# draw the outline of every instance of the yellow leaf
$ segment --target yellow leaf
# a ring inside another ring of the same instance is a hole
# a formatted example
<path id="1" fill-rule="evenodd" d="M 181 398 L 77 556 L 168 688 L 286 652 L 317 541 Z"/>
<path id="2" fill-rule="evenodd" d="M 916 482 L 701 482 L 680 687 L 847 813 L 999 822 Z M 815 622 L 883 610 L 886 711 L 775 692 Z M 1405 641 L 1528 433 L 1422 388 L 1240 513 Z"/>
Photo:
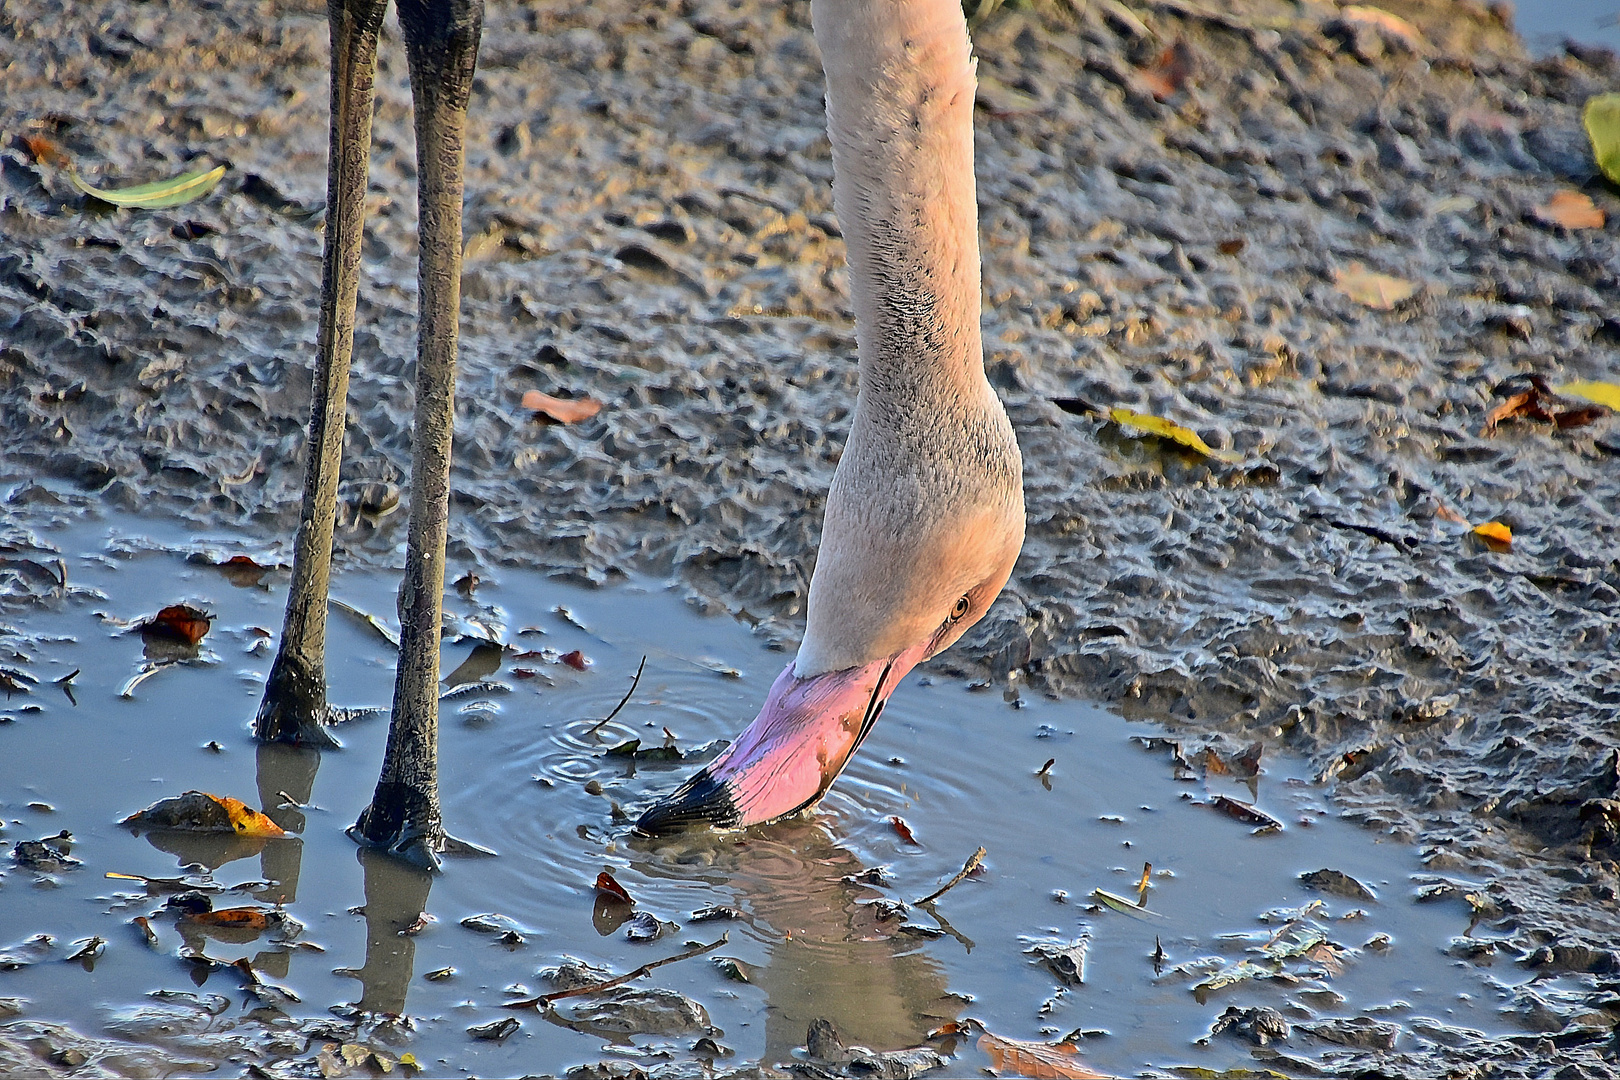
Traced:
<path id="1" fill-rule="evenodd" d="M 1228 463 L 1235 463 L 1242 460 L 1242 456 L 1233 452 L 1217 450 L 1208 446 L 1196 432 L 1159 417 L 1118 408 L 1109 408 L 1108 418 L 1119 426 L 1132 428 L 1159 437 L 1168 439 L 1213 459 Z"/>
<path id="2" fill-rule="evenodd" d="M 262 813 L 249 807 L 241 801 L 232 797 L 209 796 L 223 805 L 232 826 L 237 835 L 248 837 L 280 837 L 286 835 L 285 831 L 272 820 Z"/>
<path id="3" fill-rule="evenodd" d="M 1334 271 L 1335 284 L 1338 289 L 1352 300 L 1378 310 L 1389 310 L 1414 295 L 1418 288 L 1414 283 L 1388 275 L 1369 270 L 1359 262 L 1353 262 L 1346 269 Z"/>
<path id="4" fill-rule="evenodd" d="M 1620 411 L 1620 384 L 1608 382 L 1582 380 L 1564 384 L 1554 389 L 1558 394 L 1578 397 Z"/>
<path id="5" fill-rule="evenodd" d="M 1509 527 L 1497 521 L 1492 521 L 1474 527 L 1472 531 L 1483 538 L 1489 545 L 1500 545 L 1505 548 L 1511 545 L 1513 538 Z"/>
<path id="6" fill-rule="evenodd" d="M 68 179 L 84 193 L 112 205 L 129 208 L 156 209 L 176 206 L 193 201 L 210 191 L 224 175 L 226 167 L 222 165 L 215 168 L 196 171 L 170 180 L 118 189 L 98 188 L 86 183 L 71 166 L 68 171 Z"/>
<path id="7" fill-rule="evenodd" d="M 1589 137 L 1596 163 L 1608 179 L 1620 184 L 1620 94 L 1609 93 L 1592 97 L 1585 104 L 1582 114 L 1583 125 Z"/>

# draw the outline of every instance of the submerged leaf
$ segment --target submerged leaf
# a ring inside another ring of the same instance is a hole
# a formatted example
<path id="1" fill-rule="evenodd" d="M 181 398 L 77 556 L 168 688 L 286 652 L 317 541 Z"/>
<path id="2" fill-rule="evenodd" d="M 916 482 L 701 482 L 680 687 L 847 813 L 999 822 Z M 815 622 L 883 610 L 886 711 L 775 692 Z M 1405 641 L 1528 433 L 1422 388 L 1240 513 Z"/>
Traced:
<path id="1" fill-rule="evenodd" d="M 68 171 L 68 179 L 82 192 L 109 204 L 125 208 L 158 209 L 182 205 L 201 197 L 211 190 L 225 174 L 226 167 L 222 165 L 215 168 L 200 170 L 169 180 L 117 189 L 98 188 L 86 183 L 71 166 Z"/>
<path id="2" fill-rule="evenodd" d="M 1334 271 L 1335 287 L 1353 301 L 1378 310 L 1389 310 L 1416 294 L 1417 285 L 1406 280 L 1369 270 L 1359 262 L 1353 262 L 1346 269 Z"/>
<path id="3" fill-rule="evenodd" d="M 1594 159 L 1599 168 L 1610 181 L 1620 185 L 1620 94 L 1610 93 L 1595 96 L 1587 100 L 1582 113 L 1582 121 L 1591 143 Z"/>
<path id="4" fill-rule="evenodd" d="M 1071 1042 L 1048 1043 L 1007 1038 L 985 1031 L 976 1043 L 991 1059 L 992 1067 L 997 1071 L 1040 1080 L 1107 1080 L 1107 1075 L 1091 1069 L 1080 1061 L 1077 1047 Z"/>
<path id="5" fill-rule="evenodd" d="M 1131 428 L 1172 441 L 1213 459 L 1227 463 L 1235 463 L 1242 460 L 1241 455 L 1209 447 L 1199 435 L 1190 429 L 1162 418 L 1115 407 L 1108 410 L 1108 418 L 1119 426 Z"/>

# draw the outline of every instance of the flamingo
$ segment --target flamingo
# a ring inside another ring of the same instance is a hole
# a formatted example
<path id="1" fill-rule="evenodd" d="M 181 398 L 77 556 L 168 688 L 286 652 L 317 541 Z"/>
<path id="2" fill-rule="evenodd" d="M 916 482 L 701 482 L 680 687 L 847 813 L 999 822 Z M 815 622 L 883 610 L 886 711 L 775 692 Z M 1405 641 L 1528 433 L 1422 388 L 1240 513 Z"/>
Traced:
<path id="1" fill-rule="evenodd" d="M 985 376 L 980 331 L 980 269 L 973 161 L 974 68 L 962 7 L 956 0 L 812 0 L 812 24 L 826 74 L 828 126 L 835 169 L 834 208 L 846 239 L 859 362 L 859 390 L 849 438 L 831 484 L 817 562 L 809 589 L 806 633 L 796 656 L 777 678 L 758 716 L 725 752 L 639 816 L 637 829 L 654 835 L 700 825 L 736 828 L 773 821 L 819 802 L 871 729 L 896 686 L 911 668 L 948 647 L 988 610 L 1008 578 L 1025 536 L 1021 457 L 1009 418 Z"/>
<path id="2" fill-rule="evenodd" d="M 827 78 L 828 122 L 835 163 L 834 203 L 846 238 L 859 353 L 859 392 L 848 443 L 831 486 L 802 647 L 774 683 L 759 715 L 726 752 L 640 816 L 638 829 L 653 834 L 702 824 L 730 828 L 772 821 L 811 806 L 825 794 L 910 668 L 948 647 L 987 610 L 1007 580 L 1024 538 L 1021 459 L 1010 421 L 984 374 L 979 322 L 980 277 L 972 146 L 974 71 L 962 8 L 956 0 L 814 0 L 811 15 Z M 384 762 L 373 798 L 349 833 L 360 842 L 434 869 L 442 854 L 477 850 L 445 833 L 437 789 L 437 692 L 459 296 L 465 116 L 481 29 L 483 0 L 399 0 L 399 17 L 409 59 L 419 162 L 419 335 L 411 500 L 397 673 Z M 328 203 L 318 344 L 305 488 L 283 633 L 253 728 L 261 740 L 333 747 L 324 675 L 325 619 L 349 364 L 353 341 L 377 43 L 387 0 L 328 0 L 332 78 Z"/>

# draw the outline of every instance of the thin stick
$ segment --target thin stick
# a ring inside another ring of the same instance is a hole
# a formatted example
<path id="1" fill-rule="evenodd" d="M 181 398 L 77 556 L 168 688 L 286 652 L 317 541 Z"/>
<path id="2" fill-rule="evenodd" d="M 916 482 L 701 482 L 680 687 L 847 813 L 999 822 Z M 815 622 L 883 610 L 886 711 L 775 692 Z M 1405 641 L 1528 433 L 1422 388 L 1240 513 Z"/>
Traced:
<path id="1" fill-rule="evenodd" d="M 937 890 L 925 897 L 913 902 L 915 906 L 922 906 L 935 900 L 969 876 L 972 872 L 978 868 L 986 853 L 986 849 L 981 846 L 965 861 L 963 869 Z"/>
<path id="2" fill-rule="evenodd" d="M 587 731 L 587 735 L 594 735 L 617 715 L 628 702 L 636 689 L 643 671 L 647 658 L 645 654 L 642 658 L 629 689 L 621 700 L 609 714 Z"/>
<path id="3" fill-rule="evenodd" d="M 502 1008 L 511 1009 L 533 1008 L 565 998 L 595 993 L 616 987 L 648 974 L 656 968 L 687 959 L 713 950 L 727 943 L 729 939 L 729 930 L 716 941 L 694 947 L 678 954 L 647 963 L 624 975 L 587 985 L 554 992 L 504 1004 Z"/>

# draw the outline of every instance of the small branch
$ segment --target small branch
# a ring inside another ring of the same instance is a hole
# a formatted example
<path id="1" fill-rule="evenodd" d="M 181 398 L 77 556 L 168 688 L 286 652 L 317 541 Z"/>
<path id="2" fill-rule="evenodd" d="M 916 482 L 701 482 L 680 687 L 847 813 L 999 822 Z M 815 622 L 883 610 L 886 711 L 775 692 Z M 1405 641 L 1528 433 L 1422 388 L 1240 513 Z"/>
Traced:
<path id="1" fill-rule="evenodd" d="M 595 735 L 601 728 L 614 719 L 628 702 L 638 686 L 647 658 L 645 654 L 641 660 L 630 687 L 622 699 L 609 714 L 587 731 L 587 735 Z"/>
<path id="2" fill-rule="evenodd" d="M 696 946 L 681 953 L 645 964 L 624 975 L 599 982 L 507 1003 L 501 1007 L 508 1009 L 536 1008 L 564 998 L 592 994 L 616 987 L 648 974 L 656 968 L 687 959 L 714 950 L 727 943 L 729 939 L 729 930 L 718 940 L 711 943 Z"/>
<path id="3" fill-rule="evenodd" d="M 914 906 L 921 906 L 934 901 L 966 878 L 978 868 L 986 854 L 986 849 L 981 846 L 966 860 L 961 871 L 934 892 L 914 902 Z"/>

